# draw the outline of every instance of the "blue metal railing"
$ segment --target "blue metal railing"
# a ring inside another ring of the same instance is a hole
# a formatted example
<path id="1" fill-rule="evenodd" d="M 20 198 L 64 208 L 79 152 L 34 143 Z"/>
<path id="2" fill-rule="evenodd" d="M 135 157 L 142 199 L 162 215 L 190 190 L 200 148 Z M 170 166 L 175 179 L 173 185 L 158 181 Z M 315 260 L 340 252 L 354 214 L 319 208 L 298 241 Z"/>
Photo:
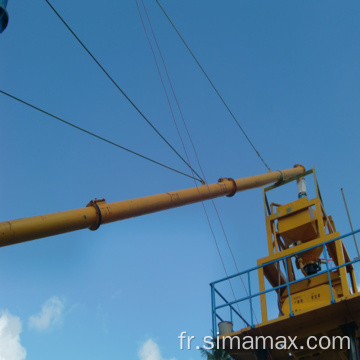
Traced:
<path id="1" fill-rule="evenodd" d="M 253 307 L 254 299 L 268 293 L 275 292 L 280 289 L 286 287 L 288 292 L 289 300 L 289 315 L 294 316 L 292 309 L 292 303 L 291 298 L 290 285 L 303 281 L 304 278 L 292 281 L 289 281 L 288 267 L 286 260 L 306 251 L 321 247 L 323 247 L 323 251 L 326 265 L 326 269 L 315 274 L 305 277 L 308 279 L 327 273 L 330 286 L 329 285 L 331 296 L 331 303 L 335 303 L 335 300 L 332 287 L 331 272 L 358 262 L 360 262 L 360 258 L 355 258 L 355 259 L 337 266 L 330 266 L 329 263 L 326 248 L 327 244 L 346 238 L 360 232 L 360 229 L 355 231 L 314 246 L 299 251 L 279 258 L 248 270 L 232 275 L 210 283 L 211 289 L 212 322 L 213 336 L 216 338 L 217 320 L 224 321 L 222 317 L 218 313 L 220 309 L 228 308 L 230 312 L 230 320 L 232 323 L 234 314 L 246 324 L 246 326 L 254 327 L 254 311 Z M 282 262 L 283 262 L 285 269 L 286 283 L 253 294 L 251 290 L 251 283 L 250 274 L 266 266 Z M 234 300 L 229 302 L 222 293 L 216 288 L 219 284 L 230 281 L 232 279 L 243 276 L 246 275 L 248 284 L 247 295 Z M 236 310 L 234 306 L 245 302 L 249 302 L 250 310 L 250 318 L 248 322 L 245 318 L 243 314 L 241 314 L 240 309 Z M 222 302 L 219 306 L 216 302 L 218 296 Z"/>

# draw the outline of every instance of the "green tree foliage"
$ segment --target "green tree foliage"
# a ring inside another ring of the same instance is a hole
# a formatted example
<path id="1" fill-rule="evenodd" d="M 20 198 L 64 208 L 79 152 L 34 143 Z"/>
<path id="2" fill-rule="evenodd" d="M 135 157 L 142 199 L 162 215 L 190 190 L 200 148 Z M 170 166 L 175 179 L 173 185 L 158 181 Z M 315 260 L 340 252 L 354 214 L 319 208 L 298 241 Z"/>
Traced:
<path id="1" fill-rule="evenodd" d="M 211 350 L 207 350 L 203 348 L 200 348 L 201 356 L 206 359 L 209 360 L 233 360 L 233 359 L 226 351 L 221 349 L 216 349 L 215 347 Z"/>

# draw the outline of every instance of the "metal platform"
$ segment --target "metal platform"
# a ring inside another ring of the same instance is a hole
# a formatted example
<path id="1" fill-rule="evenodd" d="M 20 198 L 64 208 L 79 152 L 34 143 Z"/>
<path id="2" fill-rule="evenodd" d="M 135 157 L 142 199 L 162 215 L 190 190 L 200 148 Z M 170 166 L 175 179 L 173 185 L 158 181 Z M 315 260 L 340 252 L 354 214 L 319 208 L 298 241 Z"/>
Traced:
<path id="1" fill-rule="evenodd" d="M 341 281 L 355 281 L 352 275 L 355 265 L 360 265 L 360 258 L 351 260 L 347 253 L 343 253 L 342 259 L 331 265 L 326 263 L 326 269 L 308 277 L 296 280 L 289 279 L 289 273 L 285 274 L 285 279 L 280 279 L 277 286 L 272 285 L 264 290 L 254 292 L 255 284 L 250 281 L 251 273 L 263 273 L 265 267 L 274 266 L 279 266 L 280 262 L 286 263 L 296 253 L 288 254 L 284 250 L 284 256 L 278 255 L 275 260 L 268 262 L 260 261 L 261 265 L 212 283 L 212 305 L 213 335 L 215 340 L 218 321 L 230 320 L 239 329 L 219 337 L 221 346 L 236 360 L 256 359 L 260 360 L 277 359 L 299 359 L 303 360 L 340 359 L 356 360 L 360 359 L 358 347 L 360 316 L 360 293 L 355 286 L 347 292 L 336 293 L 335 289 L 336 283 L 334 279 L 341 279 Z M 271 293 L 287 294 L 289 300 L 289 310 L 283 315 L 279 315 L 272 319 L 268 320 L 267 313 L 263 314 L 265 299 Z M 324 283 L 326 279 L 329 288 L 325 291 L 325 296 L 320 303 L 319 298 L 298 310 L 297 306 L 297 294 L 294 290 L 303 291 L 304 281 L 308 283 L 307 288 Z M 274 345 L 278 337 L 296 339 L 295 343 L 297 348 L 293 346 L 289 349 L 274 348 L 268 341 L 264 350 L 263 346 L 251 347 L 243 347 L 244 342 L 250 337 L 271 337 Z M 238 296 L 232 301 L 228 301 L 219 289 L 238 276 L 247 279 L 248 287 L 245 296 Z M 320 245 L 327 249 L 336 244 L 339 251 L 343 248 L 343 241 L 350 238 L 354 233 L 360 232 L 356 231 L 324 242 Z M 325 335 L 335 342 L 328 351 L 318 346 L 312 349 Z M 348 351 L 348 342 L 344 340 L 342 351 L 340 347 L 340 340 L 335 336 L 340 337 L 348 336 L 351 345 Z M 262 311 L 261 323 L 257 321 L 255 314 L 260 306 Z M 245 323 L 246 327 L 241 329 L 241 323 Z M 351 269 L 352 273 L 345 272 L 345 269 Z M 297 250 L 304 251 L 300 245 Z M 306 342 L 310 336 L 310 345 Z M 320 246 L 316 241 L 314 247 Z"/>
<path id="2" fill-rule="evenodd" d="M 239 338 L 241 344 L 244 337 L 249 336 L 253 337 L 260 336 L 266 337 L 270 336 L 274 339 L 285 336 L 293 339 L 296 337 L 295 345 L 299 348 L 295 349 L 289 340 L 288 343 L 291 347 L 288 351 L 273 349 L 266 349 L 265 359 L 287 359 L 292 358 L 305 360 L 310 359 L 348 359 L 347 353 L 347 349 L 339 350 L 340 341 L 333 341 L 337 345 L 337 349 L 323 350 L 319 348 L 315 351 L 308 348 L 307 339 L 311 336 L 309 340 L 311 346 L 315 346 L 321 337 L 327 336 L 331 339 L 337 336 L 344 336 L 345 334 L 342 328 L 345 324 L 354 323 L 359 324 L 360 320 L 360 293 L 351 295 L 347 298 L 324 307 L 320 307 L 294 316 L 283 316 L 277 319 L 270 321 L 264 325 L 260 324 L 255 326 L 255 328 L 248 327 L 239 331 L 225 335 L 219 338 L 228 337 L 225 341 L 225 348 L 230 355 L 236 360 L 255 359 L 254 350 L 246 350 L 237 348 L 235 339 Z M 347 341 L 343 343 L 347 348 Z M 359 337 L 359 331 L 355 337 Z M 235 338 L 231 342 L 230 338 Z M 324 343 L 324 348 L 328 345 Z"/>

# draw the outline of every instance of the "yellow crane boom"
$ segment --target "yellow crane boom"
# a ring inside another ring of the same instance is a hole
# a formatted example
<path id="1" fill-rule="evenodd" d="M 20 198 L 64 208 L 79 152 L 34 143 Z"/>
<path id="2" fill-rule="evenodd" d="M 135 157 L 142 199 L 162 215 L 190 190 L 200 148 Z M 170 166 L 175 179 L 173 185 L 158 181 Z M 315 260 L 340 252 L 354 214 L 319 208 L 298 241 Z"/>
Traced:
<path id="1" fill-rule="evenodd" d="M 160 211 L 215 198 L 223 196 L 231 196 L 240 191 L 246 190 L 281 181 L 302 174 L 306 169 L 300 165 L 296 165 L 294 168 L 285 170 L 272 172 L 239 179 L 221 178 L 218 183 L 155 195 L 122 201 L 111 203 L 106 203 L 105 199 L 92 201 L 84 208 L 83 208 L 27 218 L 9 221 L 0 223 L 0 247 L 64 233 L 88 228 L 95 231 L 100 225 Z"/>

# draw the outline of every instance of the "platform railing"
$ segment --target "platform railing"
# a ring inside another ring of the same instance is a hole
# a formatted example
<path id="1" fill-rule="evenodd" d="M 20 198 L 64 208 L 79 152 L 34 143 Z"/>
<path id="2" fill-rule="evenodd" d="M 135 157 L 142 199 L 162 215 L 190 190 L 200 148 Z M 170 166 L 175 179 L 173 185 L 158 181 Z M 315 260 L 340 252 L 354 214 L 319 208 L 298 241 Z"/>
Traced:
<path id="1" fill-rule="evenodd" d="M 242 321 L 246 327 L 254 328 L 258 322 L 254 310 L 254 299 L 258 298 L 262 295 L 276 292 L 285 287 L 287 288 L 289 299 L 289 313 L 283 315 L 295 316 L 292 307 L 290 285 L 303 281 L 303 277 L 293 281 L 289 281 L 288 269 L 286 260 L 304 252 L 304 249 L 286 256 L 281 257 L 274 260 L 233 275 L 232 275 L 210 283 L 211 289 L 212 323 L 213 335 L 215 339 L 217 335 L 217 321 L 229 321 L 234 323 L 234 316 Z M 280 264 L 282 262 L 285 268 L 286 282 L 278 286 L 269 288 L 264 291 L 253 293 L 254 286 L 251 285 L 251 272 L 257 272 L 261 268 L 276 263 Z M 323 252 L 325 260 L 326 269 L 315 274 L 305 277 L 308 279 L 327 273 L 330 287 L 331 299 L 330 303 L 336 303 L 332 287 L 331 272 L 346 266 L 360 262 L 359 256 L 348 262 L 335 266 L 330 266 L 326 246 L 330 243 L 340 240 L 343 240 L 360 232 L 360 229 L 314 246 L 305 249 L 306 251 L 321 247 L 323 247 Z M 246 296 L 230 301 L 218 290 L 219 285 L 236 278 L 240 278 L 244 276 L 247 280 Z M 248 302 L 247 308 L 250 309 L 246 316 L 240 311 L 239 304 Z M 229 317 L 225 318 L 219 314 L 219 310 L 225 311 L 226 307 L 229 311 Z"/>

